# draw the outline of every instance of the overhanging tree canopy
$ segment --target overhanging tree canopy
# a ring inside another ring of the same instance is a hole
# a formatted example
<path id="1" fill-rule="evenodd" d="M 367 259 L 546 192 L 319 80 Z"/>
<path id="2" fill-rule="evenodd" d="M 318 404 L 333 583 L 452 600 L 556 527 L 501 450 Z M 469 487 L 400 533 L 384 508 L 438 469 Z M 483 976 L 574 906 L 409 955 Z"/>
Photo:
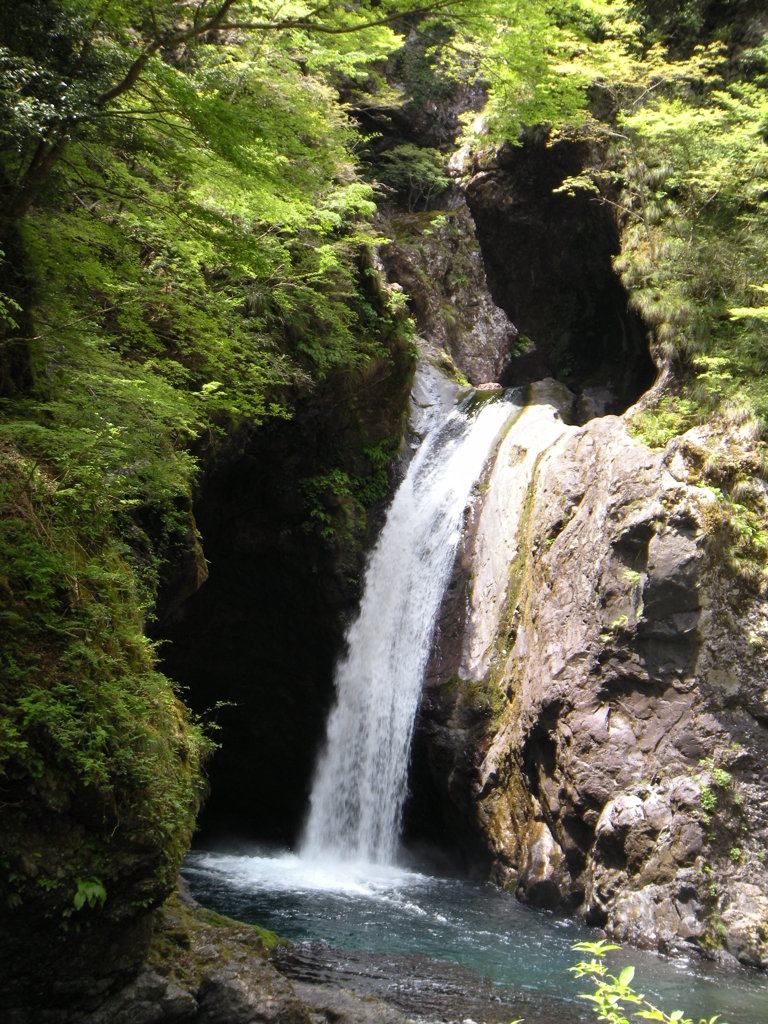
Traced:
<path id="1" fill-rule="evenodd" d="M 142 80 L 157 73 L 160 64 L 183 69 L 193 60 L 193 49 L 247 38 L 257 52 L 274 46 L 311 66 L 332 64 L 337 73 L 355 74 L 388 54 L 398 44 L 396 30 L 436 15 L 451 17 L 474 6 L 475 0 L 358 0 L 354 3 L 305 3 L 300 0 L 277 4 L 248 0 L 153 0 L 65 0 L 53 6 L 42 0 L 24 0 L 0 16 L 0 67 L 5 85 L 0 88 L 0 101 L 7 125 L 4 134 L 17 145 L 18 157 L 6 211 L 15 217 L 27 211 L 71 138 L 84 135 L 89 126 L 108 116 L 130 116 L 132 112 L 126 102 Z"/>

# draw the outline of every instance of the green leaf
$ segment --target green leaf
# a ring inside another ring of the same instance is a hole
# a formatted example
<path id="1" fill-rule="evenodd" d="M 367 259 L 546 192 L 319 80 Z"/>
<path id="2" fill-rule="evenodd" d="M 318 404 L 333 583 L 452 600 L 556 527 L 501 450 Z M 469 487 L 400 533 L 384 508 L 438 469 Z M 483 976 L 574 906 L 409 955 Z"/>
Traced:
<path id="1" fill-rule="evenodd" d="M 620 986 L 626 986 L 630 985 L 634 978 L 635 972 L 635 967 L 631 965 L 627 965 L 621 972 L 618 978 L 618 982 Z"/>

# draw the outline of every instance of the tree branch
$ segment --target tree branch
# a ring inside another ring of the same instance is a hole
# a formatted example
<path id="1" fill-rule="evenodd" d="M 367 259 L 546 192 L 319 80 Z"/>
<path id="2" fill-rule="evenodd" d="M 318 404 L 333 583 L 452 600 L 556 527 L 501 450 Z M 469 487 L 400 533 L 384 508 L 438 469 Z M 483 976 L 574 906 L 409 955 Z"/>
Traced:
<path id="1" fill-rule="evenodd" d="M 167 33 L 152 40 L 131 65 L 122 80 L 96 98 L 95 105 L 101 107 L 112 101 L 133 87 L 151 58 L 161 49 L 172 49 L 190 40 L 223 27 L 222 21 L 237 0 L 224 0 L 215 13 L 205 21 L 200 23 L 193 22 L 188 28 L 177 32 Z"/>
<path id="2" fill-rule="evenodd" d="M 279 21 L 241 22 L 223 22 L 217 27 L 222 30 L 271 31 L 304 30 L 308 32 L 332 35 L 350 34 L 372 28 L 395 24 L 407 17 L 419 18 L 434 14 L 447 8 L 465 7 L 471 5 L 472 0 L 437 0 L 423 6 L 392 12 L 379 18 L 356 22 L 346 25 L 335 25 L 312 20 L 311 16 L 295 19 L 287 19 Z"/>
<path id="3" fill-rule="evenodd" d="M 225 19 L 240 0 L 222 0 L 210 16 L 203 17 L 209 0 L 200 0 L 195 9 L 191 21 L 186 27 L 155 35 L 132 62 L 120 80 L 94 98 L 92 107 L 103 108 L 135 87 L 152 58 L 161 51 L 167 51 L 212 32 L 239 30 L 243 31 L 278 32 L 301 30 L 314 34 L 343 35 L 395 24 L 406 18 L 421 18 L 438 13 L 472 6 L 478 0 L 428 0 L 418 6 L 396 9 L 377 17 L 366 18 L 347 24 L 320 21 L 315 19 L 333 10 L 333 3 L 320 1 L 309 14 L 301 18 L 249 22 Z M 17 218 L 24 215 L 34 201 L 48 175 L 66 147 L 73 119 L 62 118 L 58 124 L 51 127 L 38 146 L 30 164 L 21 179 L 20 185 L 5 214 Z M 91 44 L 89 39 L 84 41 L 79 63 L 84 61 Z M 104 0 L 96 19 L 100 19 L 114 0 Z"/>

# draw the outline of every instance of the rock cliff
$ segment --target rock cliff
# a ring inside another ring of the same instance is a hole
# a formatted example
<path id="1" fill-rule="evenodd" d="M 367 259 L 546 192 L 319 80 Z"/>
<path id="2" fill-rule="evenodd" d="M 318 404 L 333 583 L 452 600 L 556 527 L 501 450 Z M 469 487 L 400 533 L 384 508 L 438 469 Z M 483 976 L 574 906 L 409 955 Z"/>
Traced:
<path id="1" fill-rule="evenodd" d="M 650 357 L 646 328 L 641 319 L 627 308 L 627 297 L 611 263 L 620 250 L 619 228 L 608 204 L 594 203 L 588 195 L 562 191 L 565 178 L 580 173 L 599 158 L 588 143 L 562 134 L 555 138 L 541 128 L 529 131 L 517 146 L 508 142 L 496 150 L 459 149 L 451 159 L 451 171 L 462 188 L 474 222 L 492 297 L 510 318 L 519 334 L 513 357 L 508 363 L 501 383 L 513 385 L 552 376 L 579 392 L 586 388 L 607 385 L 612 393 L 610 412 L 621 412 L 653 383 L 656 371 Z"/>
<path id="2" fill-rule="evenodd" d="M 768 775 L 768 629 L 763 578 L 740 545 L 745 524 L 714 478 L 750 480 L 759 460 L 749 425 L 738 421 L 699 428 L 655 451 L 631 435 L 626 419 L 608 415 L 576 428 L 561 421 L 565 395 L 539 384 L 529 405 L 503 443 L 460 559 L 451 602 L 437 643 L 419 725 L 436 786 L 458 809 L 460 834 L 482 836 L 498 880 L 534 904 L 574 908 L 617 940 L 671 951 L 691 946 L 763 967 L 768 965 L 768 816 L 764 796 Z M 747 502 L 765 518 L 765 488 L 751 480 Z"/>
<path id="3" fill-rule="evenodd" d="M 422 356 L 449 369 L 457 367 L 473 385 L 500 380 L 513 357 L 517 344 L 517 329 L 491 297 L 486 278 L 485 266 L 476 234 L 474 221 L 461 191 L 453 188 L 441 211 L 409 214 L 390 212 L 384 228 L 394 239 L 380 251 L 388 278 L 406 293 L 418 328 Z"/>

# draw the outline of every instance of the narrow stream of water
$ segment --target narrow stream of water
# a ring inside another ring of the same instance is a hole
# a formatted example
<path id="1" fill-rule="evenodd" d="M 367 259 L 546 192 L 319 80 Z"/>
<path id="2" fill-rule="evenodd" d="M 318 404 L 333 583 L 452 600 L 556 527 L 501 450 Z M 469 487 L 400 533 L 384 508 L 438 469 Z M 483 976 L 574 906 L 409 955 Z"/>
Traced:
<path id="1" fill-rule="evenodd" d="M 302 850 L 308 858 L 329 857 L 393 864 L 397 854 L 412 732 L 435 622 L 460 537 L 463 515 L 472 488 L 502 427 L 519 408 L 502 396 L 463 401 L 457 408 L 444 408 L 436 391 L 431 401 L 427 432 L 388 510 L 385 524 L 369 559 L 358 617 L 346 634 L 347 650 L 335 671 L 336 701 L 329 717 L 325 747 L 317 766 Z"/>

